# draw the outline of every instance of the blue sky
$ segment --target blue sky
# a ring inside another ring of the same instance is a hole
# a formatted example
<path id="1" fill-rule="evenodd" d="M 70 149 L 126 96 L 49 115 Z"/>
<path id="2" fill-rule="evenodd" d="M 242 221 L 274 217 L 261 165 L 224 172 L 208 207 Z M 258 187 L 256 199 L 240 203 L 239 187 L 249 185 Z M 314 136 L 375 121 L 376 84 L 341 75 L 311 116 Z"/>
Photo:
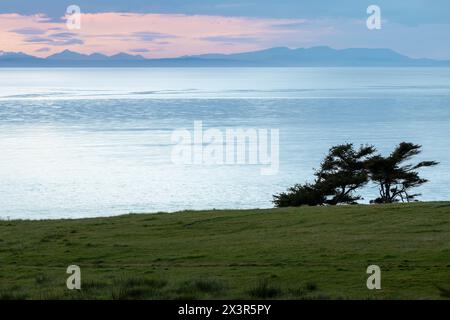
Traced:
<path id="1" fill-rule="evenodd" d="M 425 57 L 450 60 L 450 0 L 411 0 L 407 1 L 381 0 L 278 0 L 228 0 L 97 0 L 1 0 L 0 5 L 0 32 L 4 40 L 0 45 L 0 50 L 19 50 L 33 54 L 53 53 L 65 48 L 86 52 L 98 51 L 112 54 L 121 47 L 130 52 L 139 52 L 145 55 L 157 57 L 204 53 L 208 51 L 231 53 L 275 46 L 308 47 L 319 45 L 328 45 L 336 48 L 359 47 L 380 47 L 389 48 L 413 57 Z M 72 4 L 80 6 L 83 14 L 95 14 L 89 17 L 96 20 L 78 32 L 63 32 L 65 9 Z M 381 30 L 369 30 L 365 27 L 366 9 L 371 3 L 381 7 L 382 25 Z M 108 23 L 115 20 L 124 22 L 124 29 L 109 40 L 110 45 L 97 41 L 97 46 L 92 39 L 104 38 Z M 105 13 L 129 13 L 129 20 L 137 23 L 126 23 L 123 16 L 109 15 L 107 20 Z M 214 28 L 209 17 L 217 17 L 217 21 L 223 21 L 221 28 Z M 191 34 L 178 32 L 169 26 L 175 24 L 181 29 L 191 30 Z M 154 39 L 143 40 L 138 34 L 155 34 Z M 17 14 L 23 21 L 14 20 L 7 14 Z M 202 32 L 201 23 L 212 32 Z M 152 27 L 152 23 L 157 18 L 158 27 Z M 166 18 L 166 29 L 160 20 Z M 126 37 L 137 41 L 131 41 L 128 47 Z M 252 21 L 260 27 L 253 29 Z M 181 15 L 184 19 L 177 19 L 177 15 Z M 51 32 L 56 28 L 62 32 Z M 140 14 L 147 15 L 144 20 Z M 128 24 L 135 27 L 127 29 Z M 41 15 L 37 20 L 34 15 Z M 99 23 L 104 22 L 104 29 Z"/>

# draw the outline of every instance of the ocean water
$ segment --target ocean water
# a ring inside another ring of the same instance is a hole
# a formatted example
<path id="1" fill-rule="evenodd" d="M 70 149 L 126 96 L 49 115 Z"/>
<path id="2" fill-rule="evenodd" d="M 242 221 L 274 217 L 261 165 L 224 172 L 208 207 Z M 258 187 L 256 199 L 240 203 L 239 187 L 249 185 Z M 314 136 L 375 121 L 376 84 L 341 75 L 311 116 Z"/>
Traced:
<path id="1" fill-rule="evenodd" d="M 431 181 L 417 190 L 422 194 L 421 200 L 450 200 L 450 68 L 249 68 L 143 69 L 0 69 L 0 218 L 42 219 L 105 216 L 134 212 L 177 211 L 187 209 L 238 208 L 267 208 L 272 206 L 272 195 L 285 190 L 289 186 L 312 179 L 313 170 L 332 145 L 346 142 L 374 144 L 383 155 L 389 152 L 402 140 L 423 144 L 423 152 L 416 160 L 437 160 L 440 166 L 423 170 L 423 176 Z M 193 130 L 194 121 L 202 121 L 204 128 L 216 128 L 224 132 L 228 128 L 279 129 L 279 169 L 276 175 L 261 175 L 261 164 L 221 165 L 174 164 L 171 157 L 174 146 L 171 136 L 175 129 Z M 376 187 L 369 185 L 361 191 L 366 202 L 378 196 Z"/>

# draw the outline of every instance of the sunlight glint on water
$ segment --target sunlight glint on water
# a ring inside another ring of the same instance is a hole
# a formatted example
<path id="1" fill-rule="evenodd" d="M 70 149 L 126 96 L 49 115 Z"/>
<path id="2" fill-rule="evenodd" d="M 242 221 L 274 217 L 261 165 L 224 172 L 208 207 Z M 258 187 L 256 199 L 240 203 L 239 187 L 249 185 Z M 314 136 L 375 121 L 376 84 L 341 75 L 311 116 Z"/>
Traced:
<path id="1" fill-rule="evenodd" d="M 46 218 L 102 216 L 132 212 L 149 212 L 193 209 L 271 207 L 272 194 L 283 190 L 289 186 L 312 178 L 312 171 L 331 145 L 346 142 L 375 144 L 381 152 L 389 152 L 398 142 L 407 141 L 423 144 L 424 152 L 420 158 L 440 161 L 441 165 L 423 173 L 431 182 L 420 189 L 424 200 L 449 200 L 450 190 L 449 134 L 450 130 L 450 68 L 366 68 L 184 69 L 0 69 L 0 218 Z M 171 163 L 171 134 L 173 130 L 183 128 L 192 129 L 194 120 L 202 120 L 205 127 L 280 128 L 280 173 L 274 176 L 260 176 L 259 166 L 176 166 Z M 369 187 L 363 191 L 366 201 L 376 196 L 376 189 Z"/>

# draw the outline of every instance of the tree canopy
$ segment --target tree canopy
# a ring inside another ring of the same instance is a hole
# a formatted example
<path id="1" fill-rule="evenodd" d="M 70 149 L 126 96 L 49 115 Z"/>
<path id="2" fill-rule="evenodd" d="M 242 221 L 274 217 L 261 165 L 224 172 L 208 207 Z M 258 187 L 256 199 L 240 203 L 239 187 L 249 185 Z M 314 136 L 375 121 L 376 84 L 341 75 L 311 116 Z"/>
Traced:
<path id="1" fill-rule="evenodd" d="M 421 153 L 422 146 L 413 143 L 401 142 L 389 156 L 383 157 L 380 155 L 373 157 L 367 162 L 367 166 L 371 180 L 378 186 L 379 192 L 379 198 L 375 199 L 374 202 L 381 203 L 389 203 L 401 201 L 411 201 L 421 194 L 410 194 L 410 190 L 427 182 L 428 180 L 420 177 L 417 169 L 434 166 L 439 162 L 431 161 L 423 161 L 416 164 L 407 163 L 412 157 Z"/>
<path id="2" fill-rule="evenodd" d="M 413 157 L 421 153 L 421 145 L 405 142 L 401 142 L 391 154 L 385 157 L 376 153 L 376 148 L 371 145 L 363 145 L 356 149 L 352 143 L 343 144 L 331 147 L 321 163 L 319 169 L 314 172 L 315 179 L 314 183 L 297 184 L 284 192 L 273 196 L 273 202 L 278 207 L 327 204 L 331 205 L 344 204 L 352 204 L 363 198 L 355 192 L 371 181 L 378 187 L 379 197 L 375 198 L 371 203 L 389 203 L 401 201 L 408 202 L 420 195 L 410 193 L 411 189 L 422 185 L 428 181 L 419 175 L 418 169 L 435 166 L 439 163 L 435 161 L 423 161 L 413 165 L 410 161 Z"/>
<path id="3" fill-rule="evenodd" d="M 326 203 L 330 204 L 349 203 L 354 203 L 362 197 L 354 194 L 355 191 L 368 183 L 369 179 L 368 173 L 365 164 L 369 158 L 376 150 L 374 146 L 362 146 L 358 149 L 354 148 L 353 144 L 343 144 L 331 148 L 315 174 L 316 178 L 316 186 L 327 198 Z"/>

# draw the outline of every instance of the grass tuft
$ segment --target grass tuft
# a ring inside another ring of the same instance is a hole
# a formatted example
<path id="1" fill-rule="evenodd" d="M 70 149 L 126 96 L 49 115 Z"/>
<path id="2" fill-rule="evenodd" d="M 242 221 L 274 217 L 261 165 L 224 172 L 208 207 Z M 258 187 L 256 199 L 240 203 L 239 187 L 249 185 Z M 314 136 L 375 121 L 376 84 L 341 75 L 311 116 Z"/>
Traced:
<path id="1" fill-rule="evenodd" d="M 248 293 L 252 298 L 269 299 L 275 298 L 280 295 L 282 293 L 280 288 L 271 285 L 271 284 L 268 279 L 263 279 L 258 282 L 256 286 L 250 289 Z"/>

